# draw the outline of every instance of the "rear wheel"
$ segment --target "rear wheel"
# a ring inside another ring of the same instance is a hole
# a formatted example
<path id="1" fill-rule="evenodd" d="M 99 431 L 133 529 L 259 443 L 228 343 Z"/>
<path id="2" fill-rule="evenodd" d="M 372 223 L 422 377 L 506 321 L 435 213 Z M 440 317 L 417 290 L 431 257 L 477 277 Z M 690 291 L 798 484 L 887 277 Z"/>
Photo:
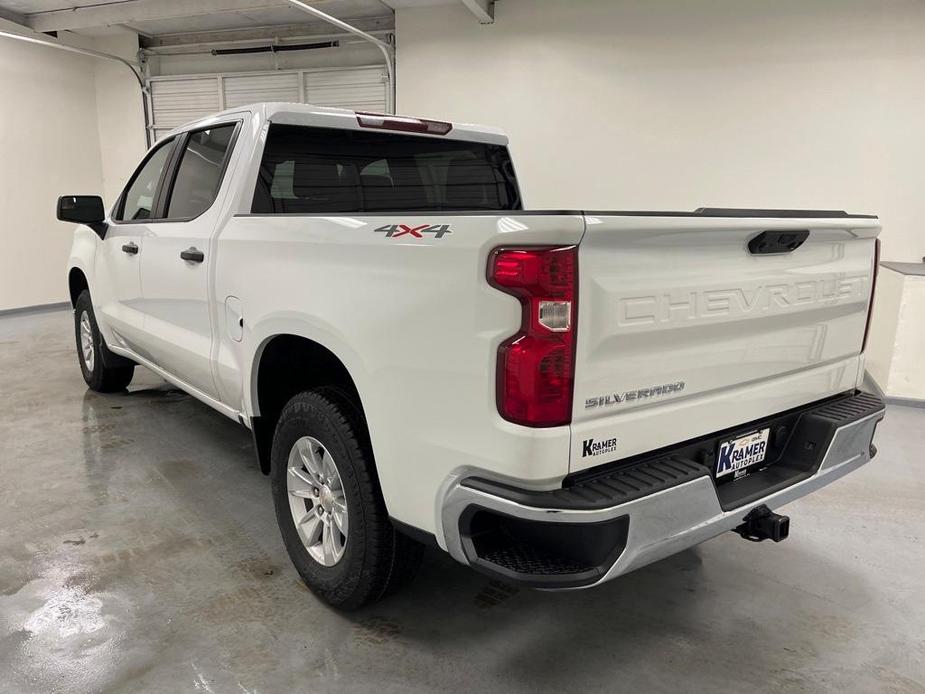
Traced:
<path id="1" fill-rule="evenodd" d="M 134 363 L 125 364 L 127 360 L 109 351 L 99 331 L 95 317 L 89 291 L 83 290 L 76 301 L 74 314 L 76 343 L 81 371 L 88 387 L 97 392 L 117 392 L 125 389 L 131 381 L 134 373 Z M 106 366 L 107 362 L 111 364 L 118 361 L 119 366 Z"/>
<path id="2" fill-rule="evenodd" d="M 274 434 L 271 479 L 277 518 L 285 546 L 299 574 L 310 589 L 331 605 L 344 609 L 355 609 L 377 600 L 411 578 L 420 562 L 423 546 L 395 530 L 388 517 L 375 475 L 373 458 L 362 416 L 347 398 L 332 390 L 302 392 L 293 398 L 283 409 Z"/>

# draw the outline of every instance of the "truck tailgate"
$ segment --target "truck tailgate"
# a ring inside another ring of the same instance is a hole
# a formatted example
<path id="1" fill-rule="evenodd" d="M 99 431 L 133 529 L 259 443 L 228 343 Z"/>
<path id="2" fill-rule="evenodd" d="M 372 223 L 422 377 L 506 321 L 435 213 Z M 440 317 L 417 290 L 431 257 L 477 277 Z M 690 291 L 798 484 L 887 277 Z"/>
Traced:
<path id="1" fill-rule="evenodd" d="M 875 217 L 740 217 L 696 215 L 658 216 L 589 213 L 579 251 L 579 308 L 570 468 L 572 472 L 618 460 L 779 412 L 855 388 L 862 363 L 861 351 L 872 287 L 875 238 L 881 226 Z M 755 254 L 748 242 L 764 231 L 809 231 L 809 236 L 794 251 Z"/>

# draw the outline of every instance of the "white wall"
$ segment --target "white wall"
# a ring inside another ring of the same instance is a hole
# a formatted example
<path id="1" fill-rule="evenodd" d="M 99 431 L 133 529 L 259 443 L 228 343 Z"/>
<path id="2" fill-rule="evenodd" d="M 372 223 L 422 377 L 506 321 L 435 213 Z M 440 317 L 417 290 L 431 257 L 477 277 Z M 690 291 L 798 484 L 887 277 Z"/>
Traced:
<path id="1" fill-rule="evenodd" d="M 915 0 L 698 0 L 694 2 L 599 0 L 499 0 L 494 25 L 482 27 L 461 5 L 396 11 L 399 112 L 500 125 L 508 131 L 528 207 L 604 209 L 692 209 L 700 206 L 809 207 L 877 213 L 883 218 L 883 259 L 919 261 L 925 252 L 925 3 Z"/>
<path id="2" fill-rule="evenodd" d="M 874 310 L 871 319 L 871 331 L 866 352 L 865 367 L 884 392 L 888 390 L 896 337 L 898 331 L 900 307 L 902 301 L 904 278 L 903 274 L 881 267 L 874 298 Z"/>
<path id="3" fill-rule="evenodd" d="M 922 317 L 925 312 L 925 277 L 902 273 L 882 267 L 875 296 L 875 306 L 866 356 L 866 366 L 871 375 L 888 396 L 907 399 L 925 399 L 925 331 L 922 327 Z"/>
<path id="4" fill-rule="evenodd" d="M 38 46 L 0 38 L 0 310 L 67 300 L 66 262 L 72 239 L 71 226 L 55 220 L 55 207 L 58 194 L 75 193 L 95 194 L 101 189 L 102 172 L 97 117 L 93 59 Z"/>
<path id="5" fill-rule="evenodd" d="M 925 400 L 925 332 L 922 325 L 922 317 L 925 312 L 925 276 L 906 276 L 897 319 L 897 332 L 889 378 L 886 384 L 886 393 L 899 398 Z"/>
<path id="6" fill-rule="evenodd" d="M 146 151 L 143 103 L 140 89 L 126 67 L 118 63 L 0 38 L 0 241 L 0 310 L 67 301 L 67 285 L 64 270 L 72 237 L 72 226 L 55 220 L 54 206 L 58 195 L 73 193 L 102 195 L 108 210 Z M 214 57 L 208 54 L 173 56 L 153 61 L 153 74 L 189 74 L 201 72 L 239 71 L 355 65 L 378 64 L 383 58 L 376 48 L 347 39 L 340 48 L 283 54 L 276 57 L 259 55 Z M 63 33 L 59 41 L 135 60 L 139 43 L 135 33 L 114 28 L 92 37 Z M 23 30 L 0 19 L 0 27 L 15 31 Z"/>
<path id="7" fill-rule="evenodd" d="M 843 208 L 882 215 L 883 259 L 917 261 L 925 254 L 925 237 L 919 224 L 925 216 L 925 40 L 925 4 L 916 0 L 818 0 L 655 2 L 612 0 L 499 0 L 496 25 L 482 26 L 460 5 L 397 11 L 399 111 L 497 124 L 509 131 L 528 206 L 541 207 L 651 209 L 691 209 L 700 205 Z M 124 66 L 0 39 L 0 297 L 0 309 L 65 300 L 62 266 L 70 240 L 67 226 L 54 221 L 53 202 L 61 192 L 100 192 L 109 204 L 144 151 L 140 95 Z M 353 45 L 288 60 L 344 64 L 378 63 L 376 50 Z M 213 71 L 216 63 L 203 56 L 167 59 L 154 73 Z M 89 46 L 133 56 L 134 34 L 94 40 Z M 258 68 L 251 55 L 244 64 L 222 59 L 220 70 Z M 33 262 L 40 251 L 46 262 Z"/>
<path id="8" fill-rule="evenodd" d="M 124 65 L 108 60 L 95 60 L 94 67 L 98 131 L 101 151 L 102 185 L 100 192 L 108 210 L 115 201 L 129 177 L 141 160 L 147 148 L 145 140 L 143 98 L 138 84 Z M 136 33 L 124 31 L 96 39 L 90 46 L 94 49 L 131 60 L 137 60 L 138 40 Z"/>
<path id="9" fill-rule="evenodd" d="M 68 299 L 65 269 L 74 226 L 55 220 L 55 204 L 59 194 L 101 194 L 110 206 L 145 151 L 143 111 L 140 89 L 125 66 L 112 62 L 0 37 L 0 241 L 0 310 L 60 302 Z M 137 35 L 127 32 L 115 32 L 110 36 L 91 39 L 62 35 L 62 41 L 134 59 L 137 48 Z"/>

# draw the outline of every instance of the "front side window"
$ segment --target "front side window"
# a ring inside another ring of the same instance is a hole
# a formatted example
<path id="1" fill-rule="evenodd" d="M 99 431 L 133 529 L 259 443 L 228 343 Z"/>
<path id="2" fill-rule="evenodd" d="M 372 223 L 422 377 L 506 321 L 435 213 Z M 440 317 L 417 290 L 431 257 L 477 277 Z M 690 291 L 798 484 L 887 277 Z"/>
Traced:
<path id="1" fill-rule="evenodd" d="M 225 162 L 236 125 L 232 124 L 191 132 L 182 153 L 167 207 L 167 218 L 172 219 L 192 218 L 201 214 L 210 207 L 216 198 L 221 184 Z"/>
<path id="2" fill-rule="evenodd" d="M 154 201 L 161 175 L 171 152 L 173 143 L 172 139 L 161 144 L 148 158 L 135 175 L 124 194 L 121 210 L 117 217 L 117 221 L 136 221 L 149 219 L 153 211 Z"/>
<path id="3" fill-rule="evenodd" d="M 522 207 L 510 157 L 506 147 L 492 144 L 398 134 L 271 124 L 264 151 L 251 212 L 261 214 L 466 210 L 515 210 Z"/>

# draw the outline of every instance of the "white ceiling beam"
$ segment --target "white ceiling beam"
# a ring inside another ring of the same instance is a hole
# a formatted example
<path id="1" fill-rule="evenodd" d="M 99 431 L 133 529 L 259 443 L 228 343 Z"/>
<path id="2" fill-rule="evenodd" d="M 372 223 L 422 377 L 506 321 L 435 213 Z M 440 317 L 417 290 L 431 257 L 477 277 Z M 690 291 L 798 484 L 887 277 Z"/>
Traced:
<path id="1" fill-rule="evenodd" d="M 493 24 L 495 20 L 494 17 L 494 0 L 461 0 L 462 4 L 478 19 L 481 24 Z"/>
<path id="2" fill-rule="evenodd" d="M 191 45 L 269 39 L 309 38 L 341 36 L 346 34 L 332 31 L 330 24 L 321 21 L 308 24 L 300 24 L 257 26 L 244 29 L 230 29 L 169 34 L 161 34 L 147 38 L 142 41 L 142 47 L 153 49 Z M 369 33 L 394 31 L 394 22 L 392 17 L 351 19 L 353 25 Z"/>
<path id="3" fill-rule="evenodd" d="M 4 20 L 7 22 L 19 25 L 28 28 L 28 25 L 25 16 L 10 10 L 0 7 L 0 20 Z M 1 24 L 0 28 L 2 28 Z"/>
<path id="4" fill-rule="evenodd" d="M 122 27 L 127 30 L 136 34 L 143 39 L 148 39 L 152 38 L 152 35 L 141 29 L 133 25 L 129 24 L 123 24 Z"/>
<path id="5" fill-rule="evenodd" d="M 286 0 L 197 0 L 193 2 L 189 0 L 127 0 L 116 3 L 49 11 L 30 14 L 25 17 L 26 23 L 35 31 L 42 32 L 81 29 L 187 17 L 204 16 L 220 13 L 237 12 L 266 9 L 276 9 L 287 6 Z"/>

